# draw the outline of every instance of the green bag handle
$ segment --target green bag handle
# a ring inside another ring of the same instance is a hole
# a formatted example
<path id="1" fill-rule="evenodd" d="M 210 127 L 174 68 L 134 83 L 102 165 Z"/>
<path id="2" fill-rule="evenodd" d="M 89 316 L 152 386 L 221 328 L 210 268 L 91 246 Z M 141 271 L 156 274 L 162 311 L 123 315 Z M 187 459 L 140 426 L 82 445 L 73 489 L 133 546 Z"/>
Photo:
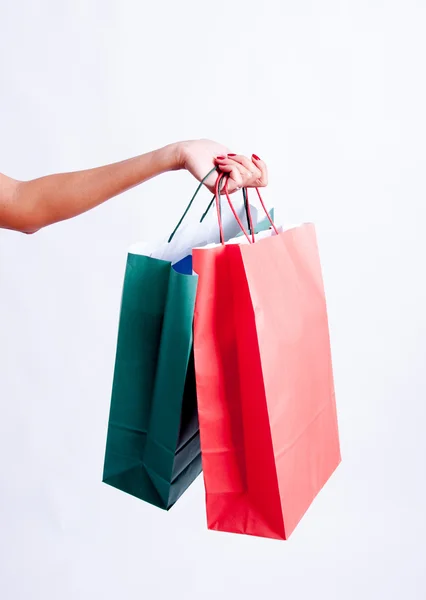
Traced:
<path id="1" fill-rule="evenodd" d="M 167 243 L 171 242 L 186 216 L 192 205 L 197 195 L 205 182 L 213 173 L 219 171 L 215 166 L 202 180 L 198 186 L 188 205 L 169 238 Z M 242 189 L 243 193 L 244 203 L 249 231 L 252 233 L 252 226 L 248 202 L 247 190 L 244 188 Z M 214 195 L 207 208 L 200 220 L 200 223 L 202 223 L 213 205 L 216 197 L 216 195 Z M 220 208 L 220 202 L 219 204 L 219 210 Z"/>
<path id="2" fill-rule="evenodd" d="M 249 223 L 249 227 L 250 227 L 249 218 L 248 208 L 246 204 L 247 200 L 247 192 L 246 188 L 242 188 L 246 212 L 247 222 Z M 203 222 L 204 219 L 213 205 L 215 200 L 215 196 L 213 196 L 213 197 L 207 208 L 205 212 L 201 218 L 200 223 Z"/>
<path id="3" fill-rule="evenodd" d="M 216 171 L 216 167 L 214 167 L 202 180 L 198 186 L 196 190 L 184 212 L 173 231 L 168 239 L 168 243 L 170 243 L 181 225 L 192 205 L 195 199 L 201 188 L 207 179 L 211 175 Z M 210 207 L 214 200 L 214 197 L 203 217 L 204 218 L 210 208 Z"/>

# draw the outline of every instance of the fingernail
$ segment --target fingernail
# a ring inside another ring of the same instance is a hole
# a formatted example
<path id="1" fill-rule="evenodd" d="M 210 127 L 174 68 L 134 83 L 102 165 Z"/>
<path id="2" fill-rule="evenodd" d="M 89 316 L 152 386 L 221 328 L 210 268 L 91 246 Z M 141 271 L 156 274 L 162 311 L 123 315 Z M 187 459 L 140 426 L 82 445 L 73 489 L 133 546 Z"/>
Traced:
<path id="1" fill-rule="evenodd" d="M 262 160 L 255 154 L 252 155 L 252 156 L 254 159 L 260 161 L 258 160 Z"/>
<path id="2" fill-rule="evenodd" d="M 226 156 L 231 157 L 233 157 L 237 155 L 234 153 L 230 153 Z"/>
<path id="3" fill-rule="evenodd" d="M 223 160 L 227 157 L 223 156 L 217 156 L 216 159 L 219 160 Z"/>

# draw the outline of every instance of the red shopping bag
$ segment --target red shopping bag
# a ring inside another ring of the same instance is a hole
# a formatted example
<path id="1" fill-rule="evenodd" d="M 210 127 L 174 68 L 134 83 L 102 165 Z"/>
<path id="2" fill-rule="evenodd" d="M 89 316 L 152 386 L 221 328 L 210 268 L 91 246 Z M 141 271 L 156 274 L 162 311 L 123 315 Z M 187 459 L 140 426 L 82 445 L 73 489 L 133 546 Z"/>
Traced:
<path id="1" fill-rule="evenodd" d="M 199 277 L 194 320 L 194 347 L 202 459 L 205 483 L 208 527 L 216 530 L 283 539 L 287 539 L 313 500 L 341 461 L 340 452 L 326 305 L 314 225 L 305 224 L 257 241 L 245 234 L 249 243 L 229 244 L 193 250 L 194 269 Z M 219 178 L 216 186 L 218 215 L 220 220 Z M 225 183 L 226 196 L 232 207 Z"/>

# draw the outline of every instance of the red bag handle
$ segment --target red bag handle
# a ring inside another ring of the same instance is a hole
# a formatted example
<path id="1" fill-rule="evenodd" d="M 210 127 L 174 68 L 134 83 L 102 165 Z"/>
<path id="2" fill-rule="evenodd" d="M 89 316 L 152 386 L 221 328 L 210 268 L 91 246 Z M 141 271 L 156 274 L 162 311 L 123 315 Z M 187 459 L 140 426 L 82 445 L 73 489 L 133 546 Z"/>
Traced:
<path id="1" fill-rule="evenodd" d="M 253 226 L 250 205 L 248 199 L 248 188 L 245 189 L 245 195 L 248 215 L 251 232 L 252 234 L 251 239 L 239 217 L 232 202 L 228 189 L 229 176 L 221 172 L 217 178 L 215 187 L 216 205 L 220 234 L 220 240 L 222 245 L 225 245 L 222 220 L 221 216 L 220 197 L 220 192 L 222 189 L 221 185 L 222 181 L 225 181 L 223 189 L 227 198 L 228 203 L 239 226 L 247 239 L 249 243 L 255 243 L 255 234 Z M 277 236 L 279 233 L 274 223 L 267 210 L 264 202 L 258 188 L 256 188 L 257 193 L 262 207 Z"/>
<path id="2" fill-rule="evenodd" d="M 222 245 L 225 245 L 224 237 L 222 220 L 221 215 L 221 206 L 220 193 L 222 189 L 224 190 L 228 200 L 228 202 L 235 218 L 237 221 L 239 226 L 246 237 L 251 244 L 252 242 L 248 234 L 245 229 L 243 224 L 240 219 L 235 209 L 229 196 L 227 184 L 228 184 L 229 176 L 223 173 L 218 176 L 215 187 L 216 202 L 216 206 L 219 226 L 220 232 L 220 240 Z M 251 222 L 251 216 L 250 212 L 248 212 L 250 220 Z M 225 182 L 224 186 L 221 185 L 223 181 Z"/>
<path id="3" fill-rule="evenodd" d="M 218 221 L 220 233 L 220 239 L 222 246 L 224 243 L 224 234 L 222 221 L 221 214 L 221 209 L 220 192 L 222 188 L 219 186 L 225 177 L 226 174 L 220 173 L 217 178 L 215 186 L 215 190 L 216 206 Z"/>
<path id="4" fill-rule="evenodd" d="M 260 192 L 259 188 L 255 188 L 260 202 L 263 209 L 276 235 L 279 235 L 279 232 L 277 228 L 266 207 Z M 248 200 L 248 188 L 246 188 L 247 204 L 249 208 L 250 206 Z M 252 223 L 250 223 L 250 225 L 253 232 L 253 230 Z M 253 235 L 253 243 L 254 241 L 254 233 Z M 228 198 L 228 203 L 230 199 L 231 198 Z M 250 212 L 250 208 L 248 209 Z M 250 218 L 251 220 L 251 216 L 250 214 Z"/>

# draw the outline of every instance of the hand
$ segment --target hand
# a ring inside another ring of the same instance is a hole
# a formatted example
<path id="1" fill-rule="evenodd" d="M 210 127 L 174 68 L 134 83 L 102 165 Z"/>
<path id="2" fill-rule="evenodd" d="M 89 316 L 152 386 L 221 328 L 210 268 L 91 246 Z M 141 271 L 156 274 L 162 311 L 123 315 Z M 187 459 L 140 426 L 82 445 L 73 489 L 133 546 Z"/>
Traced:
<path id="1" fill-rule="evenodd" d="M 244 156 L 231 153 L 227 147 L 210 140 L 197 140 L 193 141 L 180 142 L 177 146 L 178 150 L 178 163 L 180 168 L 185 168 L 200 182 L 215 165 L 230 177 L 228 185 L 229 192 L 231 193 L 242 187 L 265 187 L 268 182 L 267 165 L 253 153 L 251 160 Z M 213 192 L 217 176 L 213 173 L 205 182 L 206 187 Z"/>

